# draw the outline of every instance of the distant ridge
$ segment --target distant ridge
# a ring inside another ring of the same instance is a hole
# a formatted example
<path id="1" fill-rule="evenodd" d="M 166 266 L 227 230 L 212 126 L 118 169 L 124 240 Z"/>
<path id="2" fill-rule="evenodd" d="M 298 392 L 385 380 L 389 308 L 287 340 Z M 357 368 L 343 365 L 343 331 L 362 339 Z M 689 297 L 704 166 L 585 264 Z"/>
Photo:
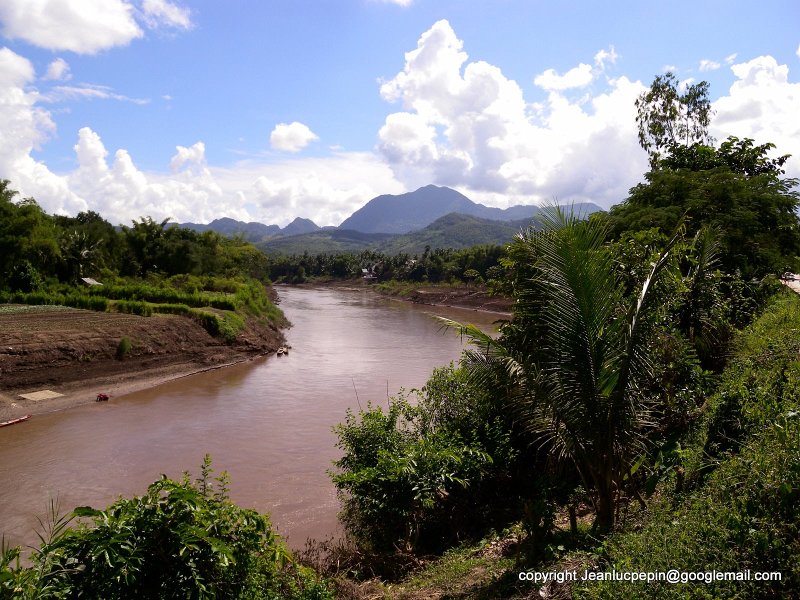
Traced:
<path id="1" fill-rule="evenodd" d="M 503 209 L 489 207 L 476 203 L 452 188 L 429 185 L 405 194 L 377 196 L 357 210 L 338 227 L 319 227 L 309 219 L 298 217 L 285 227 L 254 222 L 242 222 L 227 217 L 216 219 L 208 224 L 187 223 L 175 225 L 201 232 L 210 230 L 229 237 L 240 236 L 268 251 L 284 253 L 360 251 L 367 248 L 378 249 L 389 253 L 418 251 L 425 246 L 458 248 L 485 243 L 503 244 L 510 240 L 514 233 L 534 220 L 542 208 L 535 205 L 518 205 Z M 571 208 L 584 216 L 603 209 L 592 203 L 579 203 Z"/>
<path id="2" fill-rule="evenodd" d="M 298 217 L 283 229 L 276 225 L 267 225 L 256 222 L 245 222 L 223 217 L 212 221 L 207 224 L 183 223 L 176 225 L 201 233 L 205 231 L 212 231 L 228 237 L 240 235 L 247 241 L 254 242 L 260 242 L 276 236 L 288 236 L 307 233 L 321 229 L 314 222 L 308 219 Z"/>
<path id="3" fill-rule="evenodd" d="M 382 195 L 374 198 L 344 221 L 339 228 L 367 233 L 408 233 L 426 227 L 441 217 L 451 213 L 456 213 L 496 221 L 509 221 L 533 218 L 541 209 L 536 205 L 518 205 L 503 209 L 491 207 L 476 203 L 457 191 L 446 187 L 429 185 L 408 193 L 396 195 Z M 590 203 L 581 203 L 574 208 L 583 214 L 589 214 L 602 209 L 598 206 Z"/>

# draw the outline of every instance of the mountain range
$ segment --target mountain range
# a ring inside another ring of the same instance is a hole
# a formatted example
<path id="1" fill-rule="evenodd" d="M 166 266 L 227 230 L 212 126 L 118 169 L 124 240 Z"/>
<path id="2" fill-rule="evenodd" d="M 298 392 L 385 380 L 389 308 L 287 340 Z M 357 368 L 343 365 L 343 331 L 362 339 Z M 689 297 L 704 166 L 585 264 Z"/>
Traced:
<path id="1" fill-rule="evenodd" d="M 357 252 L 369 248 L 393 254 L 401 252 L 414 253 L 422 252 L 426 246 L 461 248 L 481 244 L 501 244 L 509 242 L 514 234 L 531 223 L 541 209 L 536 205 L 518 205 L 503 209 L 488 207 L 474 202 L 462 194 L 449 188 L 429 185 L 412 192 L 398 195 L 382 195 L 372 199 L 346 219 L 339 227 L 319 227 L 311 220 L 298 217 L 284 228 L 255 222 L 244 222 L 225 217 L 206 224 L 185 223 L 178 225 L 199 232 L 211 230 L 226 236 L 238 235 L 271 253 L 295 254 L 304 252 L 315 253 Z M 581 203 L 573 206 L 573 210 L 586 216 L 602 209 L 593 203 Z"/>

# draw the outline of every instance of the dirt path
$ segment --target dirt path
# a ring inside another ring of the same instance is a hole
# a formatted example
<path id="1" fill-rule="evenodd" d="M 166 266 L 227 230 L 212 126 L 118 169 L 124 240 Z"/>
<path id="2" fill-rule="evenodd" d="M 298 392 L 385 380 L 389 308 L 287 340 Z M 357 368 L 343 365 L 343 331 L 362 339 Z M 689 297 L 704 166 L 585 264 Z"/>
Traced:
<path id="1" fill-rule="evenodd" d="M 0 313 L 0 422 L 26 414 L 38 414 L 94 401 L 100 392 L 114 397 L 182 376 L 239 362 L 273 352 L 284 342 L 283 334 L 275 327 L 249 326 L 232 345 L 211 336 L 196 322 L 185 317 L 166 315 L 147 317 L 52 307 L 21 307 L 18 312 Z M 59 398 L 37 401 L 24 399 L 19 395 L 45 389 L 62 394 Z M 122 358 L 116 354 L 122 337 L 131 341 L 131 350 Z"/>

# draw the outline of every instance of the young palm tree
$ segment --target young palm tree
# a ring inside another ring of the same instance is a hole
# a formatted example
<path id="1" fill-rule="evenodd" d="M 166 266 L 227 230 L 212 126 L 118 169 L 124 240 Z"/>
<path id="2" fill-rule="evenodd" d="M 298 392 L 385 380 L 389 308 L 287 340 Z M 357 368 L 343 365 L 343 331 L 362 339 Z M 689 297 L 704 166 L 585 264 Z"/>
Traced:
<path id="1" fill-rule="evenodd" d="M 582 220 L 556 207 L 543 214 L 541 230 L 519 233 L 515 242 L 515 254 L 527 261 L 528 276 L 519 281 L 515 293 L 514 317 L 496 341 L 471 326 L 448 322 L 473 341 L 475 348 L 466 353 L 466 363 L 478 379 L 501 376 L 503 395 L 511 407 L 519 411 L 520 418 L 533 443 L 549 451 L 552 457 L 572 464 L 592 494 L 596 512 L 596 524 L 602 531 L 613 528 L 616 502 L 624 481 L 646 448 L 646 432 L 653 424 L 650 418 L 651 403 L 641 386 L 650 374 L 649 350 L 654 282 L 668 266 L 674 239 L 651 267 L 634 298 L 626 299 L 610 253 L 603 244 L 607 233 L 601 220 Z"/>

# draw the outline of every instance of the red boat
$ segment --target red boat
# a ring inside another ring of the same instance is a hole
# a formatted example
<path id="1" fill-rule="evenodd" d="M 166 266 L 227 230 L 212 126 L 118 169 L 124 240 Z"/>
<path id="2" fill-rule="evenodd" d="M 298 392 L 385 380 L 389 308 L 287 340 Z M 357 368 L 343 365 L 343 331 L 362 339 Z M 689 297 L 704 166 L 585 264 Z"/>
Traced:
<path id="1" fill-rule="evenodd" d="M 0 422 L 0 427 L 2 427 L 7 426 L 26 421 L 27 420 L 32 416 L 30 415 L 26 415 L 21 417 L 14 419 L 8 421 Z"/>

